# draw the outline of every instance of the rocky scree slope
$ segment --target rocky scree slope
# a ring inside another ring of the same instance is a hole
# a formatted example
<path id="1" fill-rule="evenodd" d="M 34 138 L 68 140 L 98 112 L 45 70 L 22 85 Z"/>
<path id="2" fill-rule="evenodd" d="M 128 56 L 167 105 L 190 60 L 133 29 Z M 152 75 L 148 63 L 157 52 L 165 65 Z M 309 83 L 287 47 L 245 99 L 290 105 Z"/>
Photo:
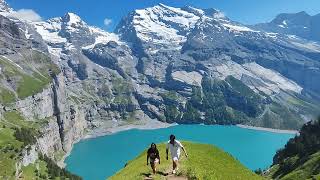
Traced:
<path id="1" fill-rule="evenodd" d="M 58 163 L 75 143 L 87 133 L 105 132 L 106 129 L 127 124 L 143 124 L 156 121 L 186 123 L 227 124 L 244 124 L 285 129 L 296 129 L 317 112 L 319 100 L 319 52 L 320 44 L 295 36 L 266 32 L 234 22 L 215 9 L 198 9 L 191 7 L 175 8 L 160 4 L 149 8 L 133 11 L 120 22 L 114 33 L 109 33 L 89 25 L 74 13 L 68 13 L 63 16 L 39 22 L 29 22 L 14 16 L 14 10 L 10 9 L 4 1 L 0 1 L 1 14 L 0 49 L 1 84 L 0 89 L 2 137 L 12 143 L 7 147 L 4 142 L 0 147 L 7 149 L 4 155 L 6 163 L 11 167 L 3 171 L 4 177 L 33 175 L 54 176 L 45 170 L 44 161 L 48 159 L 39 154 L 47 156 Z M 22 131 L 33 134 L 26 139 L 20 139 Z M 309 42 L 313 46 L 304 46 Z"/>

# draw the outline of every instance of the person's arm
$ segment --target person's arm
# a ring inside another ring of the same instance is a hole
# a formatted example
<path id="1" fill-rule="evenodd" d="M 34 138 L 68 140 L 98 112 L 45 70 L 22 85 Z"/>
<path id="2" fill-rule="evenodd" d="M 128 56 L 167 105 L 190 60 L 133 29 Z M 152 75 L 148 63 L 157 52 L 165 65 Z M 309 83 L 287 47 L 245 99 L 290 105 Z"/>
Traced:
<path id="1" fill-rule="evenodd" d="M 169 143 L 167 143 L 166 150 L 166 158 L 168 161 L 168 155 Z"/>
<path id="2" fill-rule="evenodd" d="M 160 155 L 158 149 L 157 152 L 157 157 L 159 161 L 159 165 L 160 163 Z"/>
<path id="3" fill-rule="evenodd" d="M 183 146 L 181 147 L 184 152 L 185 156 L 188 157 L 188 155 L 185 148 Z"/>
<path id="4" fill-rule="evenodd" d="M 186 157 L 188 157 L 188 155 L 185 148 L 184 147 L 181 143 L 182 142 L 178 142 L 178 144 L 183 151 Z"/>
<path id="5" fill-rule="evenodd" d="M 147 153 L 147 166 L 149 163 L 149 150 Z"/>

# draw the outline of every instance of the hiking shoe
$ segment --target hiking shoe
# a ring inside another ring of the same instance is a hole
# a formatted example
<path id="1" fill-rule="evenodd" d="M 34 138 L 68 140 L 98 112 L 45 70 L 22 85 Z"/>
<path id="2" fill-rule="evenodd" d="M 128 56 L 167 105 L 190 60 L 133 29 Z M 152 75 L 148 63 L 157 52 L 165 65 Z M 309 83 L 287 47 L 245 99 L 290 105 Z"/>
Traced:
<path id="1" fill-rule="evenodd" d="M 172 174 L 176 174 L 176 170 L 174 170 L 173 169 Z"/>

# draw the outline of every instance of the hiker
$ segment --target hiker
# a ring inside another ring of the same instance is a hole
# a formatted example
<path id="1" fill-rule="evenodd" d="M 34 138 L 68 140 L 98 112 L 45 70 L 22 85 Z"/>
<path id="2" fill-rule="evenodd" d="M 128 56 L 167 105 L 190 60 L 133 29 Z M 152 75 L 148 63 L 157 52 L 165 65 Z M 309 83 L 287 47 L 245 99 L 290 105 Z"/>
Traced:
<path id="1" fill-rule="evenodd" d="M 160 157 L 159 152 L 157 148 L 155 143 L 152 143 L 150 147 L 147 152 L 147 166 L 149 163 L 149 157 L 150 159 L 150 164 L 153 171 L 153 174 L 157 173 L 156 172 L 156 163 L 159 163 L 160 165 Z"/>
<path id="2" fill-rule="evenodd" d="M 177 140 L 175 140 L 175 136 L 174 135 L 170 135 L 170 139 L 167 144 L 166 149 L 166 158 L 168 161 L 168 154 L 169 148 L 170 150 L 172 161 L 173 164 L 172 165 L 173 169 L 172 173 L 175 174 L 178 169 L 178 165 L 180 154 L 180 149 L 182 149 L 183 150 L 186 157 L 188 157 L 187 153 L 185 149 L 181 143 Z"/>

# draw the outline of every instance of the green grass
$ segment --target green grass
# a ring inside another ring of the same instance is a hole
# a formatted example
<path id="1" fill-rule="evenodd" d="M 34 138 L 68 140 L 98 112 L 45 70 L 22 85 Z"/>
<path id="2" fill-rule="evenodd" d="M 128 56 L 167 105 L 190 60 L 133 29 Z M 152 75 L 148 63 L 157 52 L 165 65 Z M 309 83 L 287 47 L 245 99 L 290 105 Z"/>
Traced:
<path id="1" fill-rule="evenodd" d="M 48 83 L 47 81 L 42 81 L 33 77 L 27 75 L 23 75 L 21 80 L 20 81 L 17 89 L 18 97 L 22 99 L 26 98 L 27 97 L 38 93 L 42 91 L 45 85 L 49 84 Z"/>
<path id="2" fill-rule="evenodd" d="M 32 126 L 32 122 L 29 122 L 25 121 L 24 117 L 17 111 L 6 111 L 3 115 L 4 120 L 7 120 L 4 122 L 7 122 L 7 126 L 12 127 L 27 127 Z"/>
<path id="3" fill-rule="evenodd" d="M 50 118 L 43 119 L 39 119 L 32 121 L 26 121 L 25 119 L 20 112 L 14 110 L 12 111 L 7 111 L 3 113 L 3 123 L 8 126 L 12 128 L 22 128 L 22 127 L 26 128 L 39 129 L 44 125 L 48 123 L 49 119 Z"/>
<path id="4" fill-rule="evenodd" d="M 4 78 L 4 76 L 7 80 L 8 78 L 13 79 L 16 84 L 16 90 L 17 94 L 20 99 L 23 99 L 34 94 L 41 92 L 45 86 L 49 84 L 51 80 L 51 78 L 48 73 L 41 69 L 39 69 L 39 72 L 43 71 L 41 72 L 44 74 L 39 74 L 38 72 L 34 71 L 32 74 L 28 74 L 18 67 L 7 60 L 3 58 L 0 58 L 0 66 L 4 68 L 2 78 Z M 0 97 L 5 95 L 2 91 Z M 12 97 L 8 99 L 10 100 L 8 101 L 12 101 Z M 6 93 L 8 92 L 3 92 Z"/>
<path id="5" fill-rule="evenodd" d="M 0 149 L 7 146 L 14 146 L 14 148 L 20 148 L 23 143 L 20 142 L 15 139 L 14 134 L 14 130 L 9 128 L 9 127 L 5 125 L 0 121 Z"/>
<path id="6" fill-rule="evenodd" d="M 33 123 L 25 121 L 21 114 L 16 111 L 8 111 L 3 114 L 3 119 L 0 120 L 0 179 L 13 179 L 15 172 L 16 167 L 15 166 L 17 162 L 21 157 L 21 151 L 24 145 L 24 143 L 17 140 L 15 136 L 15 132 L 14 128 L 19 128 L 23 127 L 28 128 L 36 127 L 36 123 Z"/>
<path id="7" fill-rule="evenodd" d="M 306 179 L 318 176 L 318 180 L 319 179 L 320 169 L 320 152 L 317 152 L 309 157 L 309 160 L 295 168 L 293 171 L 286 175 L 280 178 L 283 180 L 297 180 Z M 292 158 L 290 158 L 286 161 L 288 161 Z"/>
<path id="8" fill-rule="evenodd" d="M 177 175 L 183 177 L 190 179 L 194 179 L 223 180 L 247 180 L 264 179 L 257 175 L 245 167 L 238 161 L 230 155 L 215 147 L 211 145 L 191 143 L 192 142 L 182 142 L 184 145 L 189 155 L 189 159 L 182 156 L 181 161 L 181 165 Z M 133 160 L 129 162 L 125 168 L 120 171 L 110 178 L 110 180 L 135 179 L 144 179 L 146 175 L 151 173 L 151 168 L 146 165 L 146 151 L 145 151 Z M 160 152 L 161 159 L 161 163 L 157 168 L 159 172 L 168 173 L 171 169 L 171 160 L 165 160 L 165 144 L 159 144 L 158 148 Z M 166 179 L 167 177 L 158 173 L 157 175 L 153 176 L 154 179 Z"/>
<path id="9" fill-rule="evenodd" d="M 131 84 L 127 81 L 123 79 L 119 78 L 115 78 L 111 80 L 113 85 L 112 90 L 114 94 L 130 94 L 128 93 L 132 92 L 132 88 L 133 89 Z"/>
<path id="10" fill-rule="evenodd" d="M 169 92 L 161 93 L 160 94 L 160 95 L 162 98 L 172 100 L 170 101 L 175 101 L 179 100 L 179 98 L 178 94 L 174 91 L 167 91 Z"/>
<path id="11" fill-rule="evenodd" d="M 19 153 L 21 149 L 22 143 L 16 140 L 14 136 L 14 130 L 11 129 L 7 126 L 0 120 L 0 179 L 14 179 L 12 178 L 15 172 L 15 164 L 19 155 L 18 153 Z"/>
<path id="12" fill-rule="evenodd" d="M 130 96 L 125 94 L 120 94 L 122 95 L 118 95 L 114 98 L 113 103 L 116 104 L 124 105 L 128 105 L 132 104 L 131 98 Z"/>
<path id="13" fill-rule="evenodd" d="M 320 152 L 318 152 L 308 157 L 307 161 L 302 164 L 299 164 L 298 161 L 300 159 L 296 159 L 299 157 L 291 157 L 287 159 L 286 158 L 286 162 L 297 162 L 294 164 L 297 164 L 295 168 L 290 172 L 286 174 L 281 174 L 281 173 L 277 175 L 276 179 L 285 180 L 302 180 L 300 179 L 320 180 Z M 271 179 L 276 173 L 279 173 L 279 165 L 277 164 L 272 166 L 269 170 L 269 173 L 265 176 Z"/>
<path id="14" fill-rule="evenodd" d="M 56 161 L 60 161 L 64 156 L 66 153 L 62 150 L 58 150 L 60 151 L 56 151 L 54 154 L 54 158 Z"/>
<path id="15" fill-rule="evenodd" d="M 41 160 L 37 160 L 34 164 L 31 164 L 25 167 L 22 167 L 22 173 L 21 177 L 24 179 L 28 180 L 35 179 L 41 180 L 43 179 L 47 179 L 48 175 L 47 169 L 46 165 L 47 166 L 46 162 L 45 162 Z"/>
<path id="16" fill-rule="evenodd" d="M 0 104 L 8 104 L 14 102 L 16 98 L 14 92 L 11 91 L 5 88 L 1 87 L 0 88 Z"/>

